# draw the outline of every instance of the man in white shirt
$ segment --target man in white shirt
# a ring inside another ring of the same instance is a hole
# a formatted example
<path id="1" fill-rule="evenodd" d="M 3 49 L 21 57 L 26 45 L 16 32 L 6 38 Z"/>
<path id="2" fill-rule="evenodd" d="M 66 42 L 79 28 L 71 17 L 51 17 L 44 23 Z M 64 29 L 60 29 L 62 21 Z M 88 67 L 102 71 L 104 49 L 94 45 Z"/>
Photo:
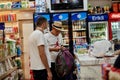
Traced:
<path id="1" fill-rule="evenodd" d="M 57 21 L 55 21 L 52 25 L 52 30 L 48 33 L 47 33 L 44 35 L 46 40 L 47 40 L 49 47 L 49 49 L 51 57 L 51 69 L 53 77 L 53 79 L 51 80 L 60 80 L 58 76 L 57 75 L 56 71 L 55 70 L 55 60 L 59 52 L 62 47 L 61 44 L 62 46 L 62 35 L 60 33 L 62 29 L 62 23 Z"/>
<path id="2" fill-rule="evenodd" d="M 34 80 L 52 80 L 52 74 L 50 69 L 51 65 L 51 60 L 49 51 L 49 47 L 46 40 L 45 41 L 44 35 L 44 33 L 43 35 L 45 29 L 47 29 L 47 25 L 48 23 L 46 19 L 47 18 L 41 17 L 37 20 L 36 25 L 36 30 L 32 32 L 29 38 L 29 45 L 30 61 L 30 65 L 31 69 L 33 72 L 33 74 Z"/>

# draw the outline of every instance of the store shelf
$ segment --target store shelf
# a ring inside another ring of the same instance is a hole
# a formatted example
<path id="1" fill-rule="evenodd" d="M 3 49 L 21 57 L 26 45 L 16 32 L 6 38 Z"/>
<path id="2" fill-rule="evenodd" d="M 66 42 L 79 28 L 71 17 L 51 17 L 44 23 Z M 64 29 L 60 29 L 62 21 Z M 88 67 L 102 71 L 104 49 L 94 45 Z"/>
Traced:
<path id="1" fill-rule="evenodd" d="M 104 32 L 105 34 L 105 31 L 90 31 L 90 33 L 103 33 Z"/>
<path id="2" fill-rule="evenodd" d="M 91 42 L 93 41 L 97 41 L 104 40 L 107 38 L 93 38 L 92 37 Z"/>
<path id="3" fill-rule="evenodd" d="M 9 2 L 7 1 L 13 2 L 20 1 L 22 0 L 0 0 L 0 1 L 4 2 L 2 1 Z"/>
<path id="4" fill-rule="evenodd" d="M 0 21 L 0 23 L 15 23 L 19 21 L 17 21 Z"/>
<path id="5" fill-rule="evenodd" d="M 79 37 L 72 37 L 75 38 L 86 38 L 86 36 L 81 36 Z"/>
<path id="6" fill-rule="evenodd" d="M 74 33 L 76 31 L 85 31 L 87 29 L 73 29 Z"/>
<path id="7" fill-rule="evenodd" d="M 3 74 L 1 75 L 0 76 L 0 80 L 2 80 L 10 74 L 16 70 L 17 70 L 17 67 L 13 67 L 15 68 L 9 70 Z"/>
<path id="8" fill-rule="evenodd" d="M 0 0 L 0 2 L 18 2 L 19 1 L 20 2 L 22 0 Z"/>
<path id="9" fill-rule="evenodd" d="M 14 55 L 8 56 L 1 59 L 0 58 L 0 62 L 5 61 L 5 60 L 16 56 L 16 54 Z"/>
<path id="10" fill-rule="evenodd" d="M 35 12 L 35 8 L 21 8 L 19 9 L 0 9 L 0 12 L 4 11 L 2 12 L 7 11 L 14 11 L 27 12 Z"/>

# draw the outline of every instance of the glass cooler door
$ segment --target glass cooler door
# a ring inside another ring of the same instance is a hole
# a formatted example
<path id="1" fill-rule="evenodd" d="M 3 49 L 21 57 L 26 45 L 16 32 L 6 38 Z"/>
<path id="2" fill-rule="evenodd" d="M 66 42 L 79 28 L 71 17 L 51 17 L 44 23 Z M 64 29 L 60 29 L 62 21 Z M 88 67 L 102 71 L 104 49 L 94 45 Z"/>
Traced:
<path id="1" fill-rule="evenodd" d="M 112 40 L 116 40 L 114 39 L 120 40 L 120 21 L 116 22 L 118 21 L 114 22 L 111 22 L 112 32 Z"/>
<path id="2" fill-rule="evenodd" d="M 108 22 L 89 22 L 88 26 L 89 24 L 89 36 L 91 44 L 95 42 L 95 41 L 104 40 L 108 40 Z"/>
<path id="3" fill-rule="evenodd" d="M 86 32 L 87 28 L 86 25 L 86 21 L 87 13 L 85 12 L 75 12 L 71 13 L 72 26 L 73 38 L 73 43 L 74 53 L 82 54 L 86 53 L 87 49 L 87 39 Z"/>

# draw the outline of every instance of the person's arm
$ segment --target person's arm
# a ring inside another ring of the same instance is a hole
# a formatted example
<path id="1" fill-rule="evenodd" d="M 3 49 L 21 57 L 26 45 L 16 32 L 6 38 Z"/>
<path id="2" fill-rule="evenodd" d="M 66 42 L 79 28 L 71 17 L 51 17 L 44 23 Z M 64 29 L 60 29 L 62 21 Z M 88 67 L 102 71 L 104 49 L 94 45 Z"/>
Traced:
<path id="1" fill-rule="evenodd" d="M 53 48 L 49 48 L 49 51 L 53 51 L 57 52 L 62 48 L 60 47 L 55 47 Z"/>
<path id="2" fill-rule="evenodd" d="M 45 51 L 44 45 L 39 45 L 41 46 L 38 46 L 39 53 L 41 60 L 45 67 L 47 71 L 48 75 L 48 77 L 52 79 L 52 74 L 48 64 L 48 61 L 46 56 Z"/>

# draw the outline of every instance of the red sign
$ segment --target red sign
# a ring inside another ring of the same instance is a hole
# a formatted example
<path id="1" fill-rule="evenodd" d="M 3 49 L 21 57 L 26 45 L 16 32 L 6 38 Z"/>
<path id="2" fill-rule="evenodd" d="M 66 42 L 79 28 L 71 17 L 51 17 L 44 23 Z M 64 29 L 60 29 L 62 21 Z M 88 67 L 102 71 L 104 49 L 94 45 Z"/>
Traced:
<path id="1" fill-rule="evenodd" d="M 109 19 L 120 19 L 120 13 L 110 13 L 109 15 Z"/>

